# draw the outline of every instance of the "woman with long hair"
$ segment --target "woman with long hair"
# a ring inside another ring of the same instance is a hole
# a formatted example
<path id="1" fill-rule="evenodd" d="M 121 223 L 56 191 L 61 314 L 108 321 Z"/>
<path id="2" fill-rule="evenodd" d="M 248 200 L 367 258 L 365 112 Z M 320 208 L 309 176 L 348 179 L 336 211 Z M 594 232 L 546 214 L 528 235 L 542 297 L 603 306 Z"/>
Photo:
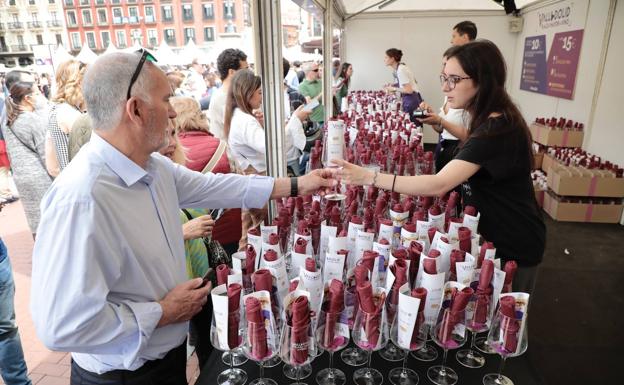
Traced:
<path id="1" fill-rule="evenodd" d="M 479 223 L 479 233 L 496 246 L 496 255 L 504 261 L 515 259 L 519 266 L 513 284 L 514 291 L 532 292 L 535 282 L 537 266 L 542 260 L 545 244 L 546 231 L 541 212 L 535 198 L 530 174 L 532 167 L 532 156 L 531 137 L 527 124 L 505 89 L 506 65 L 500 50 L 490 41 L 482 40 L 455 47 L 449 53 L 441 77 L 442 88 L 450 108 L 465 109 L 471 116 L 468 137 L 453 160 L 435 175 L 399 176 L 370 171 L 343 161 L 335 161 L 344 168 L 337 172 L 347 184 L 370 185 L 408 195 L 429 196 L 441 196 L 456 186 L 463 183 L 464 202 L 477 208 L 481 215 Z"/>
<path id="2" fill-rule="evenodd" d="M 224 135 L 227 139 L 231 154 L 244 174 L 266 174 L 266 155 L 264 121 L 260 110 L 262 103 L 261 79 L 249 70 L 239 70 L 233 77 L 227 95 L 224 122 Z M 306 138 L 303 128 L 302 122 L 309 114 L 300 106 L 292 115 L 286 126 L 284 139 L 287 158 L 293 153 L 293 149 L 304 150 L 306 143 Z M 243 210 L 242 221 L 242 236 L 239 244 L 239 248 L 245 247 L 247 242 L 247 230 L 257 226 L 263 221 L 266 215 L 266 210 Z"/>
<path id="3" fill-rule="evenodd" d="M 69 162 L 69 153 L 68 148 L 70 132 L 75 120 L 79 118 L 86 108 L 82 93 L 82 82 L 87 66 L 76 60 L 69 60 L 60 64 L 55 75 L 55 79 L 56 83 L 54 97 L 50 100 L 54 103 L 50 111 L 48 121 L 48 135 L 46 139 L 46 167 L 51 176 L 56 177 Z"/>
<path id="4" fill-rule="evenodd" d="M 339 70 L 334 78 L 333 87 L 335 99 L 336 106 L 335 110 L 335 115 L 341 112 L 341 107 L 342 99 L 347 96 L 350 84 L 351 77 L 353 73 L 353 68 L 350 63 L 344 62 L 341 66 Z"/>
<path id="5" fill-rule="evenodd" d="M 402 103 L 402 110 L 410 115 L 410 119 L 419 125 L 422 124 L 412 116 L 412 112 L 421 104 L 422 98 L 418 89 L 416 80 L 412 71 L 406 64 L 402 62 L 403 52 L 395 48 L 391 48 L 385 51 L 384 64 L 392 68 L 395 81 L 393 84 L 387 85 L 385 87 L 386 92 L 400 92 Z"/>
<path id="6" fill-rule="evenodd" d="M 173 97 L 170 101 L 177 115 L 172 121 L 179 140 L 184 149 L 186 159 L 184 163 L 189 169 L 200 172 L 229 173 L 236 171 L 227 154 L 226 143 L 213 136 L 210 132 L 207 118 L 202 112 L 197 101 L 190 97 Z M 221 243 L 226 251 L 230 255 L 238 250 L 238 243 L 241 237 L 241 209 L 230 209 L 225 212 L 216 225 L 213 232 L 213 238 Z"/>
<path id="7" fill-rule="evenodd" d="M 51 178 L 48 174 L 45 167 L 45 140 L 47 120 L 47 101 L 34 82 L 17 82 L 11 86 L 5 102 L 7 121 L 2 127 L 7 148 L 7 152 L 11 162 L 14 181 L 19 193 L 31 232 L 35 236 L 40 217 L 39 205 L 44 195 L 51 183 Z"/>

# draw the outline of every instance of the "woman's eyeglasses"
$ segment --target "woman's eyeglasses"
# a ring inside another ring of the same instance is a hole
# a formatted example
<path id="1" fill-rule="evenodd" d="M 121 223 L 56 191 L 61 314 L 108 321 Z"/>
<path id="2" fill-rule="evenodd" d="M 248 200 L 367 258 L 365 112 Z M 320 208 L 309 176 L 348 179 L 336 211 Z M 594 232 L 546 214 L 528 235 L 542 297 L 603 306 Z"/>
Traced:
<path id="1" fill-rule="evenodd" d="M 152 62 L 157 62 L 157 60 L 150 52 L 145 49 L 142 48 L 136 51 L 136 53 L 141 53 L 141 57 L 138 64 L 136 69 L 130 81 L 127 93 L 127 100 L 129 100 L 131 96 L 131 89 L 134 84 L 135 83 L 146 60 Z"/>
<path id="2" fill-rule="evenodd" d="M 445 83 L 448 85 L 449 90 L 453 90 L 456 86 L 456 84 L 463 80 L 467 79 L 471 79 L 471 77 L 463 77 L 455 75 L 451 75 L 447 76 L 443 74 L 441 74 L 439 78 L 440 78 L 440 82 L 443 87 Z"/>

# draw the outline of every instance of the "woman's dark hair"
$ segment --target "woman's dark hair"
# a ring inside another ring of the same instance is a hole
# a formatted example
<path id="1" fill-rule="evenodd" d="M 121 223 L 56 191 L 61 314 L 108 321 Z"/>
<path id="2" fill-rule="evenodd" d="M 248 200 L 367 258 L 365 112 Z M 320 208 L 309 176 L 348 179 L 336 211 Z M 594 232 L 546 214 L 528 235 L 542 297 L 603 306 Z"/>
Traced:
<path id="1" fill-rule="evenodd" d="M 473 81 L 477 88 L 477 92 L 464 108 L 471 114 L 471 122 L 469 130 L 471 136 L 480 137 L 489 137 L 504 134 L 508 134 L 516 130 L 520 130 L 531 152 L 531 135 L 527 124 L 519 110 L 512 101 L 505 88 L 506 76 L 506 65 L 502 54 L 496 45 L 490 41 L 482 39 L 459 46 L 453 47 L 446 52 L 447 60 L 454 58 L 458 61 L 463 70 Z M 490 130 L 489 118 L 492 113 L 501 113 L 508 123 L 505 130 Z M 482 126 L 487 127 L 476 132 L 477 128 Z"/>
<path id="2" fill-rule="evenodd" d="M 343 84 L 347 86 L 348 87 L 351 79 L 346 74 L 351 64 L 347 62 L 343 62 L 341 66 L 339 71 L 336 75 L 336 78 L 342 78 L 343 80 Z"/>
<path id="3" fill-rule="evenodd" d="M 386 50 L 385 54 L 389 57 L 393 58 L 397 63 L 401 61 L 403 54 L 404 53 L 400 50 L 395 48 L 391 48 L 387 50 Z"/>
<path id="4" fill-rule="evenodd" d="M 226 103 L 224 122 L 224 132 L 225 138 L 229 137 L 230 128 L 233 115 L 236 108 L 240 108 L 243 113 L 252 114 L 253 109 L 250 104 L 250 100 L 254 92 L 261 87 L 261 78 L 257 76 L 250 70 L 245 69 L 237 72 L 232 78 L 228 91 Z"/>
<path id="5" fill-rule="evenodd" d="M 5 102 L 7 121 L 7 125 L 11 126 L 23 111 L 21 104 L 25 97 L 33 93 L 33 87 L 34 83 L 30 82 L 24 82 L 20 81 L 13 84 L 10 89 L 9 94 L 6 99 Z"/>

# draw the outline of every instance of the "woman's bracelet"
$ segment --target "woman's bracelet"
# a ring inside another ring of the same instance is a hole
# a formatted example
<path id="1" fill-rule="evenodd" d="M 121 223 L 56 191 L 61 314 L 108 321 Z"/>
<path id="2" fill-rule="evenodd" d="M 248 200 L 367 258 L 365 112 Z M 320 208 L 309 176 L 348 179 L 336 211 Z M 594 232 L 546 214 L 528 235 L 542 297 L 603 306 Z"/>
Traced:
<path id="1" fill-rule="evenodd" d="M 380 171 L 376 170 L 374 172 L 373 180 L 371 184 L 371 186 L 375 187 L 377 182 L 377 179 L 379 172 Z"/>

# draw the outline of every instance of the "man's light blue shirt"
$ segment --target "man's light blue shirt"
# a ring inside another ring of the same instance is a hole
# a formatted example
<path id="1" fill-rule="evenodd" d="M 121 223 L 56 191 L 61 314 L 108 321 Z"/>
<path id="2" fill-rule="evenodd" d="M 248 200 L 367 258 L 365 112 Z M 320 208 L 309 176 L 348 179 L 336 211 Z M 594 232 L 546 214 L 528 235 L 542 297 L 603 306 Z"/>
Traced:
<path id="1" fill-rule="evenodd" d="M 101 373 L 117 369 L 136 370 L 148 360 L 160 359 L 169 351 L 184 342 L 188 328 L 187 322 L 156 328 L 162 314 L 162 308 L 158 303 L 171 289 L 187 280 L 183 237 L 178 208 L 260 208 L 265 205 L 273 189 L 274 179 L 269 177 L 203 174 L 185 168 L 156 153 L 152 154 L 144 170 L 94 132 L 90 141 L 56 179 L 41 202 L 41 220 L 33 253 L 31 309 L 38 336 L 50 349 L 70 352 L 78 365 L 91 372 Z"/>

